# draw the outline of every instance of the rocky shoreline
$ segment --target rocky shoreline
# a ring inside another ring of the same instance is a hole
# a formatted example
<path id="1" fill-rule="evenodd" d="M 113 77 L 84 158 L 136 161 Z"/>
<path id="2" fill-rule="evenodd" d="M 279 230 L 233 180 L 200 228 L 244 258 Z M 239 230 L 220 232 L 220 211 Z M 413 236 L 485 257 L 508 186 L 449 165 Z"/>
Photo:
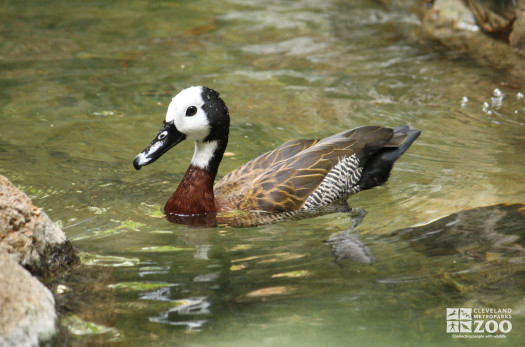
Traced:
<path id="1" fill-rule="evenodd" d="M 0 346 L 37 346 L 40 341 L 48 339 L 54 335 L 56 327 L 56 319 L 55 302 L 51 291 L 42 283 L 80 263 L 80 262 L 65 234 L 41 209 L 33 205 L 31 199 L 17 188 L 5 177 L 0 175 L 0 289 Z"/>

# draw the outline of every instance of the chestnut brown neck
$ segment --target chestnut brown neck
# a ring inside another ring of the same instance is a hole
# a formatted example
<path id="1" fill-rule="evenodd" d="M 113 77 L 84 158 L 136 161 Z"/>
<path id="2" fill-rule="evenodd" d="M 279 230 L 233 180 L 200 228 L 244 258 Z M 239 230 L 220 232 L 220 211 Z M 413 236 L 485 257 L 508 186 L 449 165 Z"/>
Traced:
<path id="1" fill-rule="evenodd" d="M 192 215 L 203 214 L 211 212 L 217 212 L 213 190 L 213 186 L 214 178 L 208 169 L 190 165 L 182 180 L 176 190 L 166 204 L 164 208 L 165 215 Z"/>

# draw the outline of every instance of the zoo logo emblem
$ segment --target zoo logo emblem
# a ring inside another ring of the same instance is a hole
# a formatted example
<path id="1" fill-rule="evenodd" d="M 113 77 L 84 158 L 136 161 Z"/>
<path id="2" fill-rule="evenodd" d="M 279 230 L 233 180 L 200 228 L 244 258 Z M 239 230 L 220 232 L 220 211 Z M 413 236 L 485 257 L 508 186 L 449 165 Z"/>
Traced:
<path id="1" fill-rule="evenodd" d="M 446 308 L 446 315 L 447 322 L 446 333 L 456 333 L 465 332 L 472 333 L 472 308 Z"/>
<path id="2" fill-rule="evenodd" d="M 446 308 L 446 332 L 451 333 L 453 338 L 505 338 L 507 333 L 512 330 L 512 308 L 496 308 L 480 307 L 478 308 Z"/>

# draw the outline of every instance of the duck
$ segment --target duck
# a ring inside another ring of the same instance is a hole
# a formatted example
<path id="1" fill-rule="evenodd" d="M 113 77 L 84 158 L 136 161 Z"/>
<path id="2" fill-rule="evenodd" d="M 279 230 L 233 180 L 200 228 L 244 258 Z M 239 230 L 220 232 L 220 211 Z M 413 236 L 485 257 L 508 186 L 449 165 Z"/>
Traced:
<path id="1" fill-rule="evenodd" d="M 330 213 L 350 208 L 345 202 L 350 195 L 382 185 L 387 181 L 394 164 L 420 135 L 420 130 L 404 125 L 393 128 L 377 126 L 364 126 L 344 131 L 322 139 L 298 139 L 287 142 L 255 158 L 224 176 L 214 184 L 229 138 L 230 118 L 228 108 L 218 92 L 206 86 L 193 86 L 181 91 L 172 99 L 161 127 L 153 141 L 133 159 L 133 165 L 136 170 L 153 163 L 173 147 L 185 140 L 195 141 L 195 149 L 190 164 L 179 185 L 164 206 L 164 214 L 172 222 L 193 225 L 214 225 L 221 223 L 237 226 L 251 226 L 271 223 L 288 219 Z"/>

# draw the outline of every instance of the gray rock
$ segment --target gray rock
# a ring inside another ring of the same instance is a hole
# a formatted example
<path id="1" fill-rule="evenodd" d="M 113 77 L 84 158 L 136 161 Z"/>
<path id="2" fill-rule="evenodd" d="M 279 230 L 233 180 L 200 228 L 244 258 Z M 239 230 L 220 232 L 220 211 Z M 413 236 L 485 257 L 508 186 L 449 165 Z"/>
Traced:
<path id="1" fill-rule="evenodd" d="M 50 277 L 60 269 L 64 269 L 80 261 L 74 253 L 73 249 L 62 230 L 39 208 L 33 205 L 29 197 L 18 189 L 5 177 L 0 175 L 0 250 L 10 254 L 13 259 L 34 274 L 43 278 Z"/>
<path id="2" fill-rule="evenodd" d="M 53 296 L 51 292 L 25 269 L 14 261 L 13 257 L 0 250 L 0 346 L 38 346 L 39 342 L 49 339 L 54 333 L 56 316 Z"/>

